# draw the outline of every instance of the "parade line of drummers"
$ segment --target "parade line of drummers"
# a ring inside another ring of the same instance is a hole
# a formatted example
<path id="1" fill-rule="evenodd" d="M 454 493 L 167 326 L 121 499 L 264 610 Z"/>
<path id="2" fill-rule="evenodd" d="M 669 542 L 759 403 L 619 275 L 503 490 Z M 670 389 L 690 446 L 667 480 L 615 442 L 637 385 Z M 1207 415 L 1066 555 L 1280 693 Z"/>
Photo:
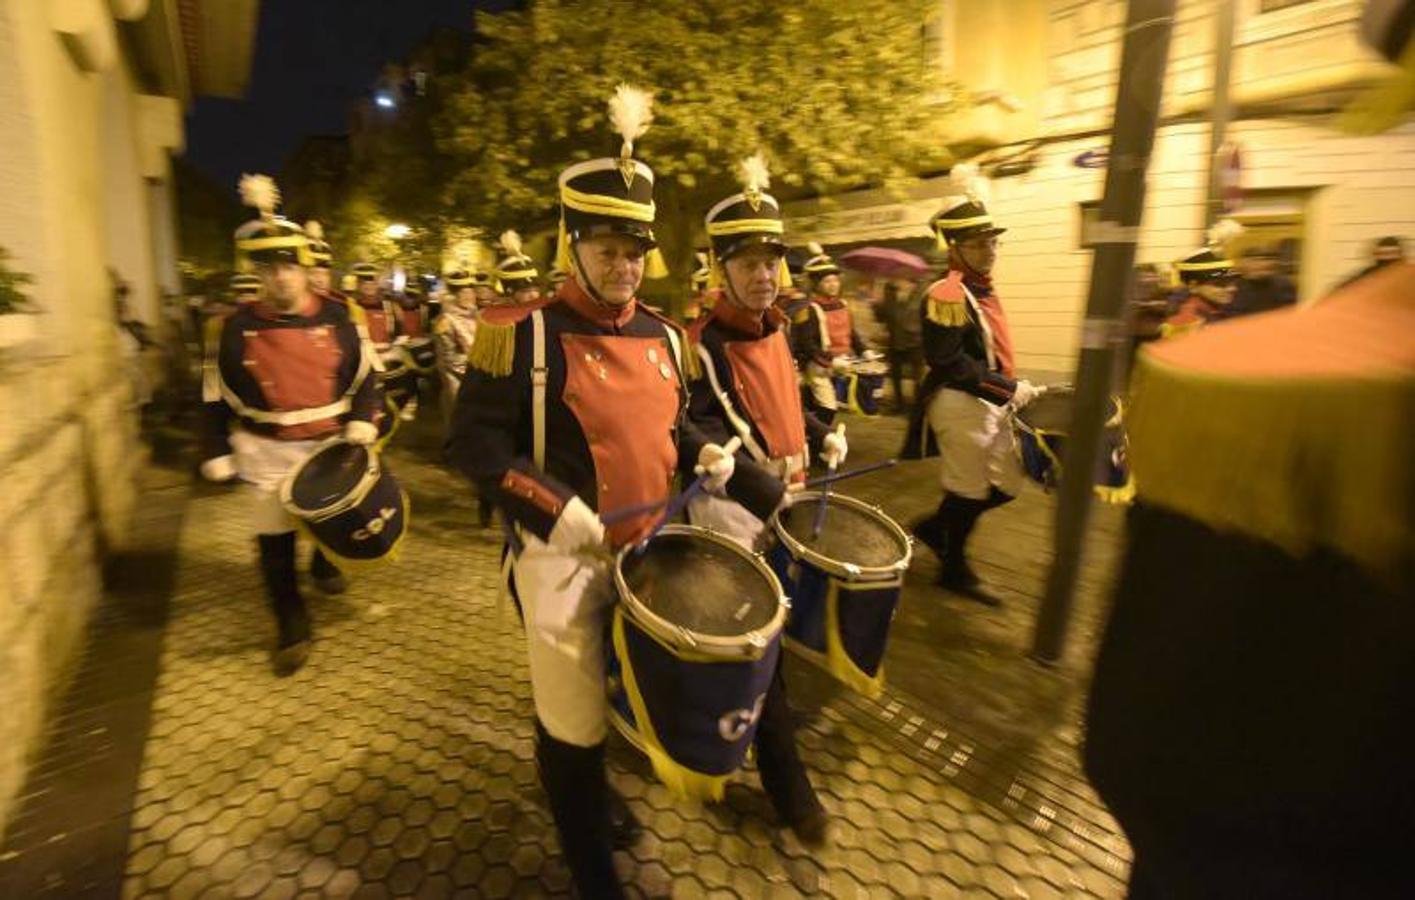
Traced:
<path id="1" fill-rule="evenodd" d="M 343 592 L 346 567 L 391 559 L 407 529 L 408 499 L 380 460 L 379 449 L 417 409 L 420 381 L 441 381 L 448 460 L 478 492 L 484 526 L 497 514 L 505 533 L 504 578 L 525 630 L 534 703 L 537 762 L 563 851 L 581 897 L 621 896 L 610 853 L 636 841 L 640 826 L 606 782 L 603 754 L 611 722 L 648 756 L 658 777 L 678 795 L 713 799 L 754 750 L 761 781 L 781 822 L 809 846 L 827 840 L 829 823 L 797 751 L 781 668 L 783 640 L 856 691 L 878 694 L 886 639 L 915 540 L 942 559 L 941 586 L 986 604 L 998 603 L 970 567 L 964 549 L 981 515 L 1016 498 L 1025 475 L 1054 481 L 1069 397 L 1016 377 L 1008 319 L 991 280 L 1000 234 L 966 166 L 931 224 L 949 263 L 918 304 L 928 373 L 919 388 L 901 458 L 939 457 L 944 495 L 935 512 L 906 531 L 877 508 L 833 489 L 852 475 L 837 389 L 864 350 L 842 298 L 837 264 L 817 246 L 792 285 L 781 213 L 761 154 L 740 163 L 741 190 L 705 210 L 708 250 L 693 281 L 709 302 L 687 328 L 635 299 L 643 277 L 663 274 L 655 239 L 654 172 L 632 152 L 653 118 L 648 93 L 622 85 L 608 103 L 621 154 L 572 164 L 559 175 L 559 240 L 551 294 L 540 295 L 538 268 L 508 233 L 495 271 L 481 270 L 464 251 L 439 314 L 431 317 L 416 277 L 385 293 L 380 268 L 360 261 L 335 289 L 333 252 L 315 223 L 305 228 L 279 215 L 277 187 L 263 175 L 242 178 L 241 197 L 260 214 L 235 233 L 240 303 L 208 325 L 203 376 L 205 478 L 245 483 L 262 576 L 279 632 L 272 663 L 280 676 L 297 671 L 309 657 L 313 628 L 298 586 L 297 526 L 314 539 L 308 574 L 321 592 Z M 1212 284 L 1232 279 L 1231 264 L 1212 246 L 1178 265 L 1196 298 L 1184 308 L 1188 326 Z M 1098 473 L 1098 489 L 1125 495 L 1123 436 L 1116 436 L 1109 471 Z"/>

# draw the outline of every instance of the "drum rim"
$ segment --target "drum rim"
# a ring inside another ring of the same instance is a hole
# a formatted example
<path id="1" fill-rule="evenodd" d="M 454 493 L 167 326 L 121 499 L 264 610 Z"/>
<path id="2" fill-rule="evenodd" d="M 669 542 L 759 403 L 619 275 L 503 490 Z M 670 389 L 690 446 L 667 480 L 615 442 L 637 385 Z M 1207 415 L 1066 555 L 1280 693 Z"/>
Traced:
<path id="1" fill-rule="evenodd" d="M 292 498 L 293 487 L 303 469 L 317 456 L 325 450 L 336 445 L 352 443 L 341 435 L 335 435 L 318 444 L 286 477 L 281 483 L 279 496 L 283 507 L 292 515 L 305 521 L 321 522 L 346 512 L 362 502 L 382 475 L 380 462 L 377 451 L 372 446 L 364 446 L 368 460 L 368 466 L 362 477 L 344 497 L 318 510 L 306 510 L 296 505 Z"/>
<path id="2" fill-rule="evenodd" d="M 876 516 L 886 523 L 904 549 L 902 557 L 896 562 L 887 566 L 861 566 L 836 560 L 804 545 L 782 525 L 780 510 L 772 515 L 771 526 L 779 541 L 785 545 L 794 557 L 807 561 L 830 574 L 849 581 L 880 581 L 895 577 L 907 570 L 912 560 L 913 540 L 896 521 L 878 506 L 848 495 L 832 492 L 829 496 L 829 502 L 836 502 Z M 793 498 L 792 506 L 808 505 L 820 498 L 822 491 L 802 491 Z"/>
<path id="3" fill-rule="evenodd" d="M 1033 437 L 1048 435 L 1068 436 L 1068 432 L 1056 429 L 1039 428 L 1028 423 L 1025 418 L 1025 408 L 1012 413 L 1011 419 L 1018 430 Z M 1104 423 L 1103 428 L 1124 428 L 1125 404 L 1124 399 L 1120 394 L 1112 393 L 1109 398 L 1110 402 L 1110 412 Z M 1049 388 L 1049 392 L 1054 390 L 1059 393 L 1063 391 L 1074 396 L 1075 390 L 1069 386 L 1064 388 Z"/>
<path id="4" fill-rule="evenodd" d="M 789 606 L 784 590 L 775 573 L 760 554 L 749 551 L 733 540 L 711 529 L 685 524 L 669 524 L 658 533 L 663 536 L 684 535 L 703 537 L 745 557 L 773 588 L 777 599 L 776 609 L 767 625 L 735 636 L 706 635 L 672 623 L 651 610 L 630 589 L 624 576 L 624 559 L 638 544 L 631 543 L 620 549 L 614 563 L 614 579 L 619 601 L 624 607 L 627 615 L 659 641 L 673 647 L 727 660 L 759 659 L 773 640 L 783 632 Z M 759 641 L 751 639 L 755 634 Z"/>

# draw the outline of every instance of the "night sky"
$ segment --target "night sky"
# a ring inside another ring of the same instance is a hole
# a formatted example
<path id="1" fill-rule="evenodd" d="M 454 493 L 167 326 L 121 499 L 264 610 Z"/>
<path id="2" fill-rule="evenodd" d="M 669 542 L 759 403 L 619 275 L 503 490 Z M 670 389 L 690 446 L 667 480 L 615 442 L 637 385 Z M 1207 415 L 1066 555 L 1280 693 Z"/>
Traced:
<path id="1" fill-rule="evenodd" d="M 383 63 L 400 60 L 436 26 L 449 26 L 471 31 L 475 9 L 497 10 L 513 4 L 504 0 L 265 0 L 261 7 L 251 78 L 245 100 L 199 99 L 188 117 L 188 157 L 200 171 L 235 191 L 236 181 L 243 170 L 275 173 L 305 135 L 346 133 L 348 102 L 368 91 Z"/>

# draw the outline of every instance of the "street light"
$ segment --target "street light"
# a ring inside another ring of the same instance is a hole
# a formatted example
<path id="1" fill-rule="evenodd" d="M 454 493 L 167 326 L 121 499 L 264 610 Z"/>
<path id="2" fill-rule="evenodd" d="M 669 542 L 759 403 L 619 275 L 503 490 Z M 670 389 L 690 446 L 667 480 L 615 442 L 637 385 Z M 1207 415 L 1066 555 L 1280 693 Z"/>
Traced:
<path id="1" fill-rule="evenodd" d="M 396 101 L 392 95 L 386 92 L 380 92 L 375 94 L 374 101 L 379 108 L 392 110 L 397 106 Z"/>
<path id="2" fill-rule="evenodd" d="M 385 236 L 394 240 L 400 240 L 407 237 L 411 233 L 411 229 L 408 225 L 400 223 L 395 223 L 388 226 L 385 230 Z"/>

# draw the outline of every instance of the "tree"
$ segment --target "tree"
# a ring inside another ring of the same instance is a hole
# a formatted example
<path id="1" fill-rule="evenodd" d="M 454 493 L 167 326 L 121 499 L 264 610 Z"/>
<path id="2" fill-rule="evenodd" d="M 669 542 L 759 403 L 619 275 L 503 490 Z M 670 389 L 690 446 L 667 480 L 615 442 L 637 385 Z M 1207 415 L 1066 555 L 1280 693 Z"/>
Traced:
<path id="1" fill-rule="evenodd" d="M 952 110 L 934 99 L 951 94 L 925 58 L 922 27 L 934 4 L 929 0 L 800 0 L 791 4 L 765 4 L 748 0 L 663 0 L 650 4 L 619 0 L 536 0 L 525 10 L 477 15 L 478 48 L 473 63 L 443 86 L 449 115 L 438 123 L 439 148 L 461 161 L 449 186 L 452 203 L 458 209 L 476 210 L 489 229 L 553 220 L 558 172 L 570 161 L 618 153 L 619 141 L 607 126 L 605 104 L 616 83 L 628 81 L 656 93 L 655 122 L 635 150 L 658 173 L 659 236 L 672 271 L 687 272 L 706 207 L 735 189 L 736 161 L 761 148 L 773 164 L 775 193 L 832 192 L 867 185 L 893 186 L 948 161 L 938 121 Z"/>

